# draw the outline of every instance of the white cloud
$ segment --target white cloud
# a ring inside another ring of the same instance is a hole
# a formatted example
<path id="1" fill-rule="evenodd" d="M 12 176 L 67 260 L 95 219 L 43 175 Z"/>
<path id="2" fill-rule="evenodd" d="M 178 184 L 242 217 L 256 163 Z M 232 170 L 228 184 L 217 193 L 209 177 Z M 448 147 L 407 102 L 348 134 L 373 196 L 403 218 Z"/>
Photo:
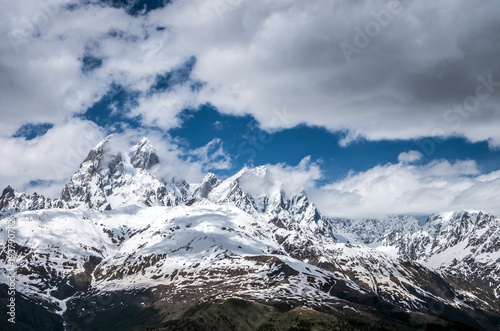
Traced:
<path id="1" fill-rule="evenodd" d="M 493 148 L 500 142 L 498 123 L 500 92 L 500 65 L 496 59 L 500 46 L 496 41 L 500 33 L 500 7 L 493 1 L 480 6 L 467 0 L 431 2 L 402 2 L 388 24 L 383 24 L 366 46 L 360 47 L 348 64 L 340 46 L 342 42 L 356 45 L 357 31 L 378 23 L 372 12 L 386 11 L 389 5 L 386 1 L 309 0 L 266 1 L 262 0 L 199 0 L 177 1 L 147 14 L 131 17 L 124 10 L 92 4 L 78 7 L 71 11 L 57 8 L 49 11 L 45 5 L 33 0 L 5 3 L 0 14 L 0 34 L 14 36 L 26 23 L 30 28 L 16 38 L 7 38 L 0 43 L 0 97 L 2 101 L 2 131 L 13 133 L 24 121 L 61 123 L 74 114 L 83 111 L 106 93 L 111 83 L 117 82 L 129 89 L 146 93 L 158 75 L 172 70 L 194 55 L 197 59 L 192 78 L 206 83 L 200 93 L 181 86 L 173 92 L 153 96 L 143 95 L 133 114 L 142 116 L 146 124 L 157 124 L 163 128 L 178 125 L 174 115 L 184 108 L 210 102 L 224 112 L 235 114 L 252 114 L 268 129 L 291 127 L 303 123 L 347 132 L 347 137 L 340 142 L 345 145 L 362 136 L 372 140 L 416 138 L 426 136 L 462 135 L 472 141 L 488 140 Z M 82 75 L 80 59 L 88 52 L 103 59 L 102 67 Z M 272 110 L 285 108 L 292 115 L 283 120 Z M 53 0 L 55 4 L 67 1 Z M 472 11 L 475 15 L 462 15 Z"/>
<path id="2" fill-rule="evenodd" d="M 283 189 L 289 193 L 296 193 L 303 190 L 307 190 L 313 188 L 316 181 L 323 177 L 319 164 L 311 161 L 311 157 L 309 156 L 303 158 L 297 166 L 290 166 L 285 164 L 267 165 L 273 174 L 274 178 L 283 184 Z"/>
<path id="3" fill-rule="evenodd" d="M 31 180 L 45 181 L 33 189 L 42 194 L 46 194 L 51 197 L 57 197 L 62 190 L 63 182 L 77 170 L 79 165 L 90 151 L 104 136 L 103 132 L 92 122 L 74 120 L 62 125 L 56 125 L 43 136 L 28 141 L 23 138 L 0 138 L 0 155 L 2 155 L 2 164 L 0 168 L 0 188 L 10 185 L 19 190 L 27 189 Z"/>
<path id="4" fill-rule="evenodd" d="M 418 151 L 412 150 L 411 151 L 405 152 L 400 153 L 398 156 L 398 161 L 401 162 L 411 163 L 419 160 L 424 156 Z"/>
<path id="5" fill-rule="evenodd" d="M 307 156 L 296 166 L 291 166 L 284 164 L 266 165 L 267 170 L 265 173 L 256 171 L 245 172 L 240 179 L 240 186 L 246 191 L 255 196 L 265 194 L 272 197 L 277 195 L 281 191 L 290 196 L 297 194 L 304 190 L 309 190 L 313 189 L 316 181 L 322 177 L 321 171 L 318 164 L 311 161 L 311 157 Z"/>
<path id="6" fill-rule="evenodd" d="M 204 146 L 195 149 L 187 153 L 190 155 L 189 160 L 193 162 L 200 163 L 205 171 L 216 170 L 226 170 L 231 168 L 231 157 L 225 152 L 223 147 L 223 143 L 221 139 L 215 138 L 209 142 Z"/>
<path id="7" fill-rule="evenodd" d="M 310 191 L 312 199 L 316 202 L 322 212 L 328 216 L 351 217 L 379 217 L 394 214 L 428 215 L 435 212 L 449 211 L 465 209 L 482 210 L 500 214 L 500 198 L 497 193 L 500 186 L 500 177 L 498 171 L 487 174 L 481 175 L 474 161 L 459 161 L 452 163 L 442 160 L 419 166 L 402 163 L 377 166 L 367 171 L 358 173 L 352 173 L 344 179 Z"/>
<path id="8" fill-rule="evenodd" d="M 184 85 L 182 86 L 177 86 L 171 90 L 162 93 L 154 94 L 142 97 L 138 100 L 139 105 L 131 111 L 130 116 L 141 116 L 143 123 L 152 126 L 168 129 L 181 125 L 178 115 L 182 110 L 194 107 L 195 101 L 189 86 Z"/>
<path id="9" fill-rule="evenodd" d="M 151 16 L 171 25 L 174 32 L 171 42 L 173 46 L 197 55 L 198 60 L 193 76 L 207 83 L 199 98 L 200 102 L 209 101 L 224 112 L 236 114 L 252 113 L 265 128 L 291 127 L 301 123 L 323 126 L 332 130 L 345 130 L 349 131 L 345 145 L 360 135 L 372 140 L 389 139 L 404 139 L 432 136 L 462 135 L 473 141 L 489 140 L 493 146 L 500 138 L 497 127 L 499 110 L 497 106 L 500 96 L 500 68 L 494 55 L 500 50 L 495 38 L 500 34 L 500 26 L 497 22 L 500 6 L 490 3 L 480 8 L 468 1 L 402 2 L 400 12 L 392 17 L 391 22 L 347 63 L 339 46 L 341 42 L 355 43 L 355 27 L 363 29 L 368 22 L 376 22 L 371 13 L 386 10 L 388 4 L 384 1 L 333 1 L 326 0 L 269 2 L 265 1 L 243 1 L 227 6 L 222 17 L 207 8 L 207 1 L 181 1 Z M 277 122 L 271 110 L 285 108 L 296 117 L 287 123 Z M 490 92 L 478 77 L 488 78 L 490 74 L 494 85 Z M 479 34 L 481 29 L 487 29 L 489 33 Z M 476 15 L 462 15 L 473 10 Z M 454 109 L 455 104 L 461 105 L 463 109 Z M 224 7 L 225 1 L 215 2 Z"/>

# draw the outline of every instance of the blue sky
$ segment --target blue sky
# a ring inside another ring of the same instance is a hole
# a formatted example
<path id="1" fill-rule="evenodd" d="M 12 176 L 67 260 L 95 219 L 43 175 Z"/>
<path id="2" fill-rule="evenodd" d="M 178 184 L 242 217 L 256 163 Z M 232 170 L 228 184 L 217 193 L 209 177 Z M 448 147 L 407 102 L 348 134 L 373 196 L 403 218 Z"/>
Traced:
<path id="1" fill-rule="evenodd" d="M 341 141 L 346 135 L 346 131 L 332 131 L 320 126 L 301 124 L 288 129 L 278 130 L 264 130 L 257 119 L 250 115 L 237 116 L 220 113 L 215 105 L 205 104 L 195 108 L 183 109 L 178 115 L 180 126 L 167 130 L 149 125 L 148 130 L 157 130 L 163 133 L 167 139 L 172 138 L 187 150 L 201 148 L 214 139 L 220 139 L 226 152 L 232 160 L 230 169 L 208 169 L 223 177 L 232 175 L 244 166 L 255 166 L 280 163 L 295 165 L 308 156 L 320 163 L 324 173 L 321 183 L 340 180 L 350 172 L 359 172 L 368 170 L 377 165 L 398 162 L 399 153 L 415 150 L 422 154 L 422 158 L 413 163 L 418 164 L 428 163 L 434 160 L 446 159 L 452 162 L 459 160 L 475 160 L 481 172 L 485 173 L 497 170 L 500 163 L 500 150 L 490 148 L 486 141 L 473 143 L 462 137 L 423 137 L 415 139 L 370 141 L 362 137 L 345 146 L 341 146 Z M 108 133 L 122 132 L 126 128 L 136 129 L 142 127 L 140 116 L 130 116 L 128 109 L 135 107 L 140 93 L 136 91 L 130 91 L 120 85 L 113 85 L 103 97 L 86 110 L 81 117 L 94 122 Z M 197 58 L 191 57 L 180 66 L 171 71 L 158 75 L 147 94 L 160 94 L 179 85 L 188 84 L 193 90 L 204 84 L 191 79 L 191 74 Z M 33 138 L 36 132 L 45 133 L 48 124 L 41 124 L 41 126 L 25 125 L 15 134 Z M 89 60 L 82 58 L 82 72 L 87 72 L 83 68 Z"/>
<path id="2" fill-rule="evenodd" d="M 263 0 L 188 0 L 184 1 L 62 0 L 53 6 L 29 0 L 22 4 L 9 2 L 0 16 L 0 32 L 7 37 L 0 43 L 0 152 L 5 160 L 0 168 L 0 184 L 56 196 L 91 147 L 112 132 L 131 143 L 140 136 L 149 136 L 165 158 L 163 175 L 198 182 L 208 170 L 226 178 L 245 166 L 271 165 L 288 173 L 291 181 L 298 181 L 325 213 L 335 216 L 366 216 L 400 213 L 419 215 L 454 209 L 486 209 L 500 212 L 500 113 L 499 21 L 500 5 L 492 3 L 479 7 L 465 0 L 438 2 L 317 0 L 270 3 Z"/>
<path id="3" fill-rule="evenodd" d="M 289 165 L 295 165 L 308 156 L 319 163 L 323 171 L 323 177 L 318 183 L 326 183 L 339 180 L 347 176 L 349 172 L 360 172 L 369 170 L 375 166 L 398 162 L 399 153 L 415 150 L 422 154 L 422 158 L 412 163 L 423 164 L 436 160 L 445 159 L 451 162 L 459 160 L 475 160 L 481 173 L 487 173 L 498 169 L 500 162 L 500 150 L 491 150 L 486 142 L 472 143 L 461 137 L 446 138 L 424 137 L 419 139 L 370 141 L 361 138 L 344 147 L 339 144 L 346 133 L 341 131 L 333 132 L 317 126 L 299 125 L 295 127 L 274 132 L 261 129 L 257 120 L 250 115 L 238 116 L 221 114 L 213 105 L 202 105 L 196 110 L 186 109 L 179 113 L 180 126 L 169 130 L 163 130 L 157 127 L 150 127 L 146 129 L 162 132 L 166 139 L 174 139 L 186 150 L 201 148 L 216 138 L 221 140 L 225 151 L 231 159 L 231 166 L 226 169 L 208 169 L 222 177 L 230 176 L 245 166 L 251 167 L 268 164 L 285 163 Z M 113 86 L 108 93 L 85 112 L 81 117 L 94 122 L 107 133 L 119 133 L 126 129 L 142 128 L 140 118 L 131 118 L 115 109 L 132 108 L 138 93 L 128 91 L 121 86 Z M 49 123 L 35 125 L 31 124 L 22 125 L 13 137 L 24 137 L 29 140 L 46 133 L 53 125 Z M 168 80 L 164 77 L 179 76 L 179 71 L 157 77 L 157 82 L 151 89 L 151 94 L 168 88 Z M 190 70 L 183 72 L 186 77 L 177 77 L 176 81 L 187 82 Z"/>
<path id="4" fill-rule="evenodd" d="M 413 140 L 371 141 L 360 139 L 344 147 L 338 145 L 345 132 L 331 132 L 323 128 L 304 125 L 272 133 L 260 129 L 257 121 L 251 116 L 238 117 L 222 115 L 212 106 L 203 106 L 198 111 L 186 110 L 180 115 L 184 119 L 182 127 L 169 130 L 171 137 L 182 139 L 191 148 L 198 148 L 205 145 L 214 138 L 222 139 L 225 148 L 233 160 L 233 167 L 225 172 L 221 172 L 222 175 L 230 174 L 244 166 L 255 166 L 267 164 L 286 163 L 290 165 L 298 164 L 304 157 L 309 156 L 319 161 L 324 172 L 324 182 L 341 179 L 347 175 L 349 171 L 365 171 L 377 165 L 389 163 L 397 163 L 399 154 L 412 150 L 420 151 L 424 157 L 415 164 L 424 164 L 436 159 L 459 160 L 475 160 L 483 173 L 497 170 L 500 163 L 500 151 L 489 149 L 487 142 L 471 143 L 462 138 L 439 139 L 428 137 Z"/>

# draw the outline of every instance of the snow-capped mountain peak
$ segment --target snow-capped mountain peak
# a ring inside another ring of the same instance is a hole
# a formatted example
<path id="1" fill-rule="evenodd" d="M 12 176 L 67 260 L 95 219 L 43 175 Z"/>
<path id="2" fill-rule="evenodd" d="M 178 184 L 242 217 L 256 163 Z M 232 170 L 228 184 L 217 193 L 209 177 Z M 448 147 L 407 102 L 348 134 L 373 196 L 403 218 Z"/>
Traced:
<path id="1" fill-rule="evenodd" d="M 160 162 L 159 158 L 154 147 L 148 139 L 144 137 L 135 145 L 131 149 L 129 154 L 130 162 L 134 168 L 144 169 L 147 170 Z"/>
<path id="2" fill-rule="evenodd" d="M 308 199 L 304 190 L 286 192 L 281 181 L 277 179 L 272 169 L 265 166 L 261 166 L 254 168 L 244 168 L 236 174 L 223 181 L 219 181 L 216 177 L 210 174 L 206 176 L 202 184 L 195 190 L 194 197 L 203 197 L 216 204 L 225 204 L 235 206 L 250 214 L 268 217 L 282 228 L 290 230 L 300 227 L 314 231 L 324 231 L 320 212 Z"/>
<path id="3" fill-rule="evenodd" d="M 193 200 L 198 200 L 204 198 L 206 199 L 212 190 L 219 185 L 222 181 L 221 181 L 217 178 L 215 174 L 211 173 L 208 173 L 204 178 L 201 184 L 194 190 L 193 195 Z"/>
<path id="4" fill-rule="evenodd" d="M 108 210 L 132 204 L 159 205 L 176 205 L 185 200 L 186 196 L 185 188 L 177 188 L 175 182 L 165 183 L 149 172 L 150 168 L 159 163 L 159 159 L 154 148 L 147 138 L 143 138 L 128 151 L 119 150 L 112 142 L 112 138 L 110 135 L 89 152 L 87 157 L 62 191 L 61 199 L 67 203 L 68 207 L 73 208 L 83 205 L 96 210 Z"/>
<path id="5" fill-rule="evenodd" d="M 419 230 L 400 235 L 396 238 L 385 238 L 378 249 L 407 260 L 417 261 L 428 267 L 450 275 L 458 276 L 469 281 L 476 286 L 494 297 L 500 297 L 500 218 L 481 212 L 458 211 L 436 214 L 429 217 L 424 225 Z"/>

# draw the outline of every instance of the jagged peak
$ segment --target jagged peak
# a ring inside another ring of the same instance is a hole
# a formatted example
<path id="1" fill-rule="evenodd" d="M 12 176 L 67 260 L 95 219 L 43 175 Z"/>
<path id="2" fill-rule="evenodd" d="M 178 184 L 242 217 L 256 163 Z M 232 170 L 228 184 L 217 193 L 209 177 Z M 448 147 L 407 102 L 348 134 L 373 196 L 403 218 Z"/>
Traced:
<path id="1" fill-rule="evenodd" d="M 451 211 L 447 212 L 435 213 L 428 217 L 425 223 L 426 226 L 434 225 L 439 224 L 446 224 L 451 223 L 462 220 L 462 219 L 467 218 L 471 220 L 477 216 L 481 211 L 461 210 L 457 211 Z"/>
<path id="2" fill-rule="evenodd" d="M 105 137 L 102 141 L 98 143 L 94 149 L 100 149 L 104 147 L 114 136 L 114 134 L 109 134 L 109 135 Z"/>
<path id="3" fill-rule="evenodd" d="M 214 179 L 218 179 L 216 175 L 213 173 L 210 172 L 206 174 L 203 179 L 202 182 L 212 181 Z"/>
<path id="4" fill-rule="evenodd" d="M 208 196 L 212 191 L 213 189 L 222 183 L 222 181 L 218 179 L 216 175 L 212 173 L 207 173 L 203 179 L 201 184 L 197 187 L 193 193 L 193 198 L 196 199 L 204 198 L 208 198 Z"/>
<path id="5" fill-rule="evenodd" d="M 12 196 L 15 195 L 15 189 L 13 189 L 9 184 L 2 192 L 2 196 L 1 194 L 0 198 L 3 198 L 7 196 L 8 195 Z"/>
<path id="6" fill-rule="evenodd" d="M 151 144 L 149 139 L 147 137 L 143 137 L 139 140 L 138 144 L 144 145 L 145 144 L 149 144 L 147 143 Z"/>
<path id="7" fill-rule="evenodd" d="M 110 144 L 114 135 L 110 134 L 96 145 L 95 147 L 91 149 L 81 166 L 89 161 L 92 162 L 108 161 L 103 163 L 103 165 L 107 166 L 114 163 L 124 161 L 123 154 L 127 154 L 125 146 L 119 144 Z M 155 149 L 147 137 L 143 137 L 134 145 L 129 150 L 128 155 L 130 158 L 130 164 L 135 168 L 145 169 L 147 170 L 159 162 L 159 159 Z"/>
<path id="8" fill-rule="evenodd" d="M 160 161 L 155 149 L 147 137 L 143 137 L 139 142 L 132 147 L 129 154 L 130 160 L 131 165 L 135 168 L 143 169 L 147 170 L 160 162 Z"/>
<path id="9" fill-rule="evenodd" d="M 142 137 L 133 147 L 132 145 L 131 151 L 144 150 L 154 150 L 154 148 L 152 144 L 148 138 L 146 137 Z"/>
<path id="10" fill-rule="evenodd" d="M 90 150 L 87 156 L 83 161 L 81 165 L 81 166 L 87 162 L 92 161 L 92 162 L 97 160 L 101 158 L 105 147 L 109 142 L 114 134 L 111 134 L 107 136 L 101 141 L 93 148 Z"/>
<path id="11" fill-rule="evenodd" d="M 221 183 L 221 181 L 215 174 L 211 173 L 207 173 L 203 179 L 202 181 L 202 185 L 203 184 L 207 183 L 211 185 L 210 186 L 214 187 Z"/>

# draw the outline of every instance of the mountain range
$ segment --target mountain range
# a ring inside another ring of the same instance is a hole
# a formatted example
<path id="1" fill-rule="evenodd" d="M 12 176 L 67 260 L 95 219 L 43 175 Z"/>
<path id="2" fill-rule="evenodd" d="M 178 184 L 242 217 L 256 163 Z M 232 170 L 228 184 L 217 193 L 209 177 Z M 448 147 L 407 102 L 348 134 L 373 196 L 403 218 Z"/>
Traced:
<path id="1" fill-rule="evenodd" d="M 304 191 L 293 189 L 281 182 L 270 167 L 245 168 L 225 180 L 208 173 L 201 183 L 194 184 L 178 178 L 160 178 L 154 174 L 163 162 L 146 137 L 127 150 L 116 148 L 111 135 L 94 147 L 62 190 L 60 198 L 50 199 L 38 194 L 27 195 L 8 186 L 0 196 L 0 263 L 5 265 L 0 274 L 0 296 L 2 315 L 6 316 L 8 283 L 6 242 L 9 224 L 15 224 L 15 247 L 17 254 L 16 327 L 26 330 L 401 330 L 500 330 L 500 218 L 482 211 L 456 211 L 431 215 L 423 225 L 415 218 L 403 215 L 377 219 L 345 219 L 324 217 Z"/>

